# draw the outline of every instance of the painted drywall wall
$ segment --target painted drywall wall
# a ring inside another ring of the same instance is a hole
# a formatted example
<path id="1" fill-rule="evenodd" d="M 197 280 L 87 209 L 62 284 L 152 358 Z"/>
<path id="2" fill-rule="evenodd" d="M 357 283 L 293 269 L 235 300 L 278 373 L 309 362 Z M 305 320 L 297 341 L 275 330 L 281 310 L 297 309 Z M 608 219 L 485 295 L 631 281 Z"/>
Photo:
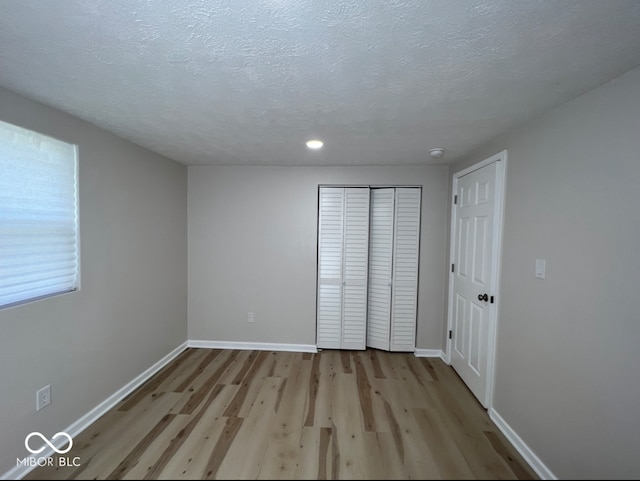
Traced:
<path id="1" fill-rule="evenodd" d="M 640 181 L 640 68 L 635 69 L 492 143 L 477 154 L 452 168 L 453 173 L 504 149 L 508 150 L 506 201 L 497 341 L 494 408 L 559 479 L 637 479 L 640 475 L 640 374 L 640 318 L 635 300 L 640 269 L 640 210 L 637 200 Z M 534 278 L 535 258 L 546 258 L 546 280 Z"/>
<path id="2" fill-rule="evenodd" d="M 16 467 L 16 458 L 26 457 L 25 436 L 35 430 L 49 437 L 69 426 L 186 340 L 187 241 L 186 237 L 187 167 L 134 145 L 82 121 L 0 88 L 0 119 L 78 145 L 81 254 L 81 291 L 6 309 L 0 311 L 0 475 Z M 35 404 L 36 389 L 51 384 L 52 404 L 37 413 Z"/>
<path id="3" fill-rule="evenodd" d="M 211 166 L 189 167 L 189 302 L 189 339 L 196 340 L 301 344 L 315 345 L 316 331 L 317 197 L 319 184 L 354 185 L 403 185 L 422 186 L 422 207 L 419 282 L 417 348 L 443 349 L 442 338 L 444 307 L 444 289 L 443 274 L 446 270 L 446 220 L 448 165 L 433 165 L 416 167 L 283 167 Z M 255 314 L 255 323 L 249 323 L 247 317 L 249 311 Z"/>

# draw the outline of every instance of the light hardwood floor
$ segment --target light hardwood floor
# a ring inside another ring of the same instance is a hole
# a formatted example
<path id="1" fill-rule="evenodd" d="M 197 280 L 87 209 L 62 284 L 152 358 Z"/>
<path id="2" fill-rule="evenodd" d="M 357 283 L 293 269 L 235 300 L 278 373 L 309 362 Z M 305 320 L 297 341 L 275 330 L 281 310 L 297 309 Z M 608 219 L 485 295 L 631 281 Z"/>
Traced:
<path id="1" fill-rule="evenodd" d="M 304 353 L 204 349 L 190 348 L 76 437 L 68 458 L 78 457 L 78 467 L 37 468 L 24 479 L 436 479 L 539 479 L 505 438 L 450 366 L 435 358 L 418 358 L 408 353 L 391 353 L 377 350 Z"/>

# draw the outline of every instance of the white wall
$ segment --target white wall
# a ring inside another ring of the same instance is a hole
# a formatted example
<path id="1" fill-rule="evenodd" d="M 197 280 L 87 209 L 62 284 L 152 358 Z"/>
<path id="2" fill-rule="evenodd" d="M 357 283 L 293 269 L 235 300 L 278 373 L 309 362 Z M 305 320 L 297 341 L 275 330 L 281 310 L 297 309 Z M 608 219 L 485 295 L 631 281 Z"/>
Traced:
<path id="1" fill-rule="evenodd" d="M 419 280 L 417 348 L 442 349 L 446 255 L 447 192 L 448 165 L 413 167 L 189 167 L 189 180 L 189 293 L 188 310 L 189 339 L 195 340 L 307 344 L 316 345 L 317 192 L 319 184 L 360 185 L 423 185 L 422 225 Z M 246 318 L 249 311 L 255 312 L 255 323 L 249 324 Z"/>
<path id="2" fill-rule="evenodd" d="M 81 291 L 6 309 L 0 310 L 0 475 L 16 467 L 16 457 L 25 457 L 24 437 L 34 430 L 49 436 L 69 426 L 186 340 L 186 294 L 187 278 L 186 167 L 127 142 L 89 124 L 0 88 L 0 119 L 78 145 L 81 248 Z M 37 413 L 35 407 L 35 391 L 51 383 L 52 404 Z"/>
<path id="3" fill-rule="evenodd" d="M 614 80 L 496 141 L 452 169 L 452 173 L 508 148 L 507 185 L 497 346 L 494 408 L 559 479 L 636 479 L 640 478 L 640 316 L 636 303 L 640 255 L 640 67 Z M 534 279 L 534 259 L 547 259 L 546 280 Z"/>

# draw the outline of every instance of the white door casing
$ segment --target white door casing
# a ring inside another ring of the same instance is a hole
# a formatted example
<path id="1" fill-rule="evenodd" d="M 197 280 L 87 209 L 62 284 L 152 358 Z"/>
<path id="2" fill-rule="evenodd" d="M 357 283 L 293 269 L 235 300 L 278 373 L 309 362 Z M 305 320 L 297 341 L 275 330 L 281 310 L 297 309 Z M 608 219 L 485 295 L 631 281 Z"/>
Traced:
<path id="1" fill-rule="evenodd" d="M 457 199 L 452 206 L 451 262 L 453 271 L 450 276 L 448 320 L 449 338 L 447 345 L 447 359 L 480 402 L 486 409 L 491 405 L 493 380 L 499 275 L 505 172 L 507 153 L 504 151 L 484 161 L 454 175 L 453 192 Z"/>

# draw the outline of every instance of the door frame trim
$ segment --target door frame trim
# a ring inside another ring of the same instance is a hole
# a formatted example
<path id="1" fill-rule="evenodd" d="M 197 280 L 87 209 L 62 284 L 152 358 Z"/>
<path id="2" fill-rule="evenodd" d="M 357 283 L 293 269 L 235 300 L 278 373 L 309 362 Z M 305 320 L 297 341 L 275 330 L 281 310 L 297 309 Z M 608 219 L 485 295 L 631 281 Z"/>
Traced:
<path id="1" fill-rule="evenodd" d="M 494 304 L 489 304 L 489 328 L 488 339 L 486 396 L 481 402 L 486 409 L 492 408 L 494 383 L 496 343 L 499 308 L 501 299 L 499 290 L 500 284 L 503 230 L 505 207 L 506 175 L 507 160 L 508 154 L 506 149 L 488 158 L 453 174 L 451 204 L 450 227 L 449 266 L 454 263 L 455 255 L 456 207 L 453 196 L 457 193 L 458 180 L 463 176 L 495 162 L 496 166 L 496 192 L 494 209 L 494 233 L 492 246 L 493 262 L 493 273 L 491 287 L 491 292 L 495 300 Z M 449 279 L 447 317 L 447 333 L 452 329 L 454 277 L 449 269 Z M 451 365 L 451 349 L 452 341 L 447 334 L 445 356 L 447 364 Z"/>

